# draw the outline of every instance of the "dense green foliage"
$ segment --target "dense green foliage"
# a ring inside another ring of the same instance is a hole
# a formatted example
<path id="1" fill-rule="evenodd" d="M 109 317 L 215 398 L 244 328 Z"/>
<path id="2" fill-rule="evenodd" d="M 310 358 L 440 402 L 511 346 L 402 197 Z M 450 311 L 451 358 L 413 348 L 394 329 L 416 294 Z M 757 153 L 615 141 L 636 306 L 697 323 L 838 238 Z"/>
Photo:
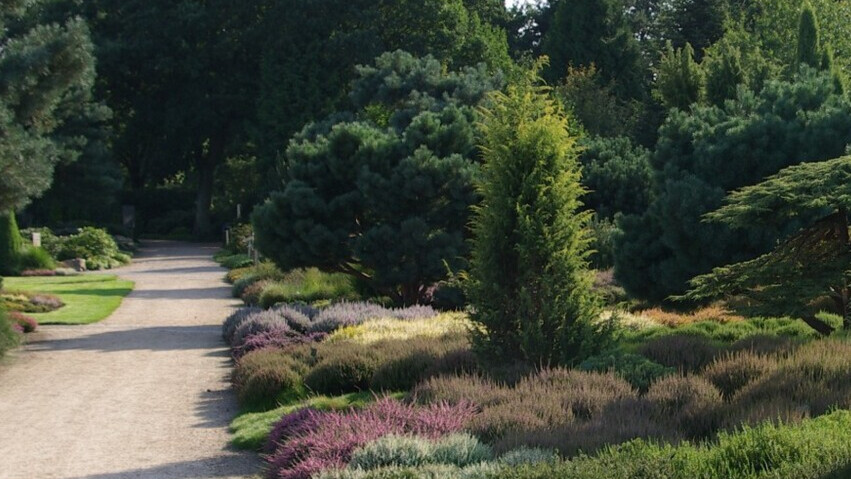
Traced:
<path id="1" fill-rule="evenodd" d="M 630 214 L 639 214 L 645 211 L 651 200 L 651 187 L 652 171 L 649 160 L 650 152 L 645 148 L 635 145 L 626 136 L 616 138 L 598 138 L 584 139 L 581 143 L 583 148 L 580 158 L 582 166 L 582 184 L 589 190 L 583 201 L 587 207 L 594 210 L 600 217 L 613 218 L 617 213 Z"/>
<path id="2" fill-rule="evenodd" d="M 638 98 L 643 95 L 647 82 L 647 71 L 638 45 L 625 18 L 622 4 L 617 0 L 562 0 L 555 3 L 552 21 L 542 39 L 542 52 L 549 56 L 551 63 L 547 71 L 547 79 L 552 82 L 564 76 L 569 66 L 588 66 L 594 63 L 602 73 L 601 80 L 603 84 L 613 82 L 620 98 Z"/>
<path id="3" fill-rule="evenodd" d="M 538 362 L 570 362 L 593 353 L 601 345 L 601 335 L 596 324 L 597 300 L 591 292 L 592 279 L 587 266 L 589 250 L 588 213 L 582 211 L 579 156 L 576 140 L 568 131 L 568 117 L 549 96 L 548 90 L 535 85 L 535 77 L 509 87 L 507 93 L 494 93 L 482 121 L 484 160 L 482 177 L 477 186 L 483 202 L 476 208 L 473 223 L 474 241 L 467 293 L 474 308 L 473 319 L 483 329 L 475 338 L 479 348 L 497 357 L 516 357 Z"/>
<path id="4" fill-rule="evenodd" d="M 327 271 L 347 273 L 369 285 L 375 291 L 407 305 L 422 301 L 428 286 L 446 277 L 446 263 L 455 270 L 466 251 L 464 231 L 470 207 L 476 200 L 471 182 L 476 173 L 474 129 L 475 108 L 485 93 L 495 88 L 500 82 L 482 67 L 447 73 L 435 58 L 419 59 L 400 51 L 379 56 L 374 66 L 359 68 L 359 79 L 352 86 L 352 100 L 357 110 L 329 117 L 326 121 L 310 125 L 290 144 L 284 164 L 283 191 L 274 193 L 269 201 L 256 210 L 253 217 L 258 249 L 284 269 L 315 266 Z"/>
<path id="5" fill-rule="evenodd" d="M 6 212 L 26 205 L 34 198 L 39 196 L 50 186 L 55 166 L 61 161 L 74 161 L 87 138 L 72 136 L 68 126 L 75 118 L 83 115 L 88 105 L 94 80 L 94 65 L 93 48 L 85 21 L 74 19 L 59 23 L 29 25 L 26 16 L 32 6 L 30 2 L 12 1 L 4 3 L 0 16 L 0 104 L 0 128 L 3 132 L 0 147 L 0 211 Z"/>
<path id="6" fill-rule="evenodd" d="M 673 110 L 660 131 L 660 140 L 651 159 L 655 172 L 653 199 L 647 211 L 641 215 L 624 217 L 620 224 L 625 233 L 617 243 L 616 271 L 618 277 L 632 293 L 648 298 L 663 299 L 672 294 L 683 292 L 689 279 L 723 264 L 753 257 L 766 251 L 784 227 L 735 232 L 724 225 L 702 223 L 702 215 L 719 207 L 727 191 L 755 183 L 787 166 L 804 161 L 819 161 L 840 156 L 851 141 L 851 105 L 846 97 L 837 93 L 830 75 L 807 70 L 790 81 L 770 81 L 760 93 L 741 91 L 735 100 L 721 106 L 699 106 L 688 112 Z"/>
<path id="7" fill-rule="evenodd" d="M 848 238 L 849 182 L 851 178 L 851 156 L 834 160 L 802 164 L 785 169 L 761 183 L 744 188 L 731 194 L 723 207 L 707 216 L 716 221 L 744 228 L 755 228 L 777 223 L 789 218 L 815 218 L 819 220 L 793 236 L 771 252 L 756 259 L 716 269 L 691 281 L 692 289 L 687 296 L 690 300 L 744 295 L 749 299 L 742 306 L 751 314 L 793 314 L 807 319 L 823 333 L 831 332 L 831 328 L 816 323 L 814 305 L 819 298 L 828 297 L 835 303 L 835 311 L 845 317 L 844 326 L 849 324 L 849 292 L 847 276 L 851 266 L 851 243 Z"/>

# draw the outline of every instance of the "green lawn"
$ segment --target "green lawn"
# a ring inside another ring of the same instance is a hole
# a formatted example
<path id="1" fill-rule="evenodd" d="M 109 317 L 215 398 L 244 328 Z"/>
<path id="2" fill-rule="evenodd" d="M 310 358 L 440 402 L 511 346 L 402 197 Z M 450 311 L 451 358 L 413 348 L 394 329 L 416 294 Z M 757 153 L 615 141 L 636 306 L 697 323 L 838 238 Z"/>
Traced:
<path id="1" fill-rule="evenodd" d="M 133 289 L 134 283 L 130 281 L 120 280 L 115 275 L 82 275 L 78 276 L 50 277 L 4 277 L 4 289 L 56 295 L 65 303 L 64 307 L 50 313 L 30 314 L 41 324 L 87 324 L 99 321 L 109 316 L 120 304 L 123 298 Z"/>

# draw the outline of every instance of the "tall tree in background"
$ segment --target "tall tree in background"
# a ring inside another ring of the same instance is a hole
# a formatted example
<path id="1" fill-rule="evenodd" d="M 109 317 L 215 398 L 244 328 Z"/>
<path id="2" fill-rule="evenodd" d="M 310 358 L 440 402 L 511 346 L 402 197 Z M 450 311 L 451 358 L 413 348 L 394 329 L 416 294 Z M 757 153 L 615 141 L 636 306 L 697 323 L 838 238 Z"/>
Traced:
<path id="1" fill-rule="evenodd" d="M 796 55 L 797 65 L 804 64 L 817 69 L 820 66 L 822 58 L 822 49 L 820 41 L 820 35 L 815 13 L 812 6 L 809 2 L 805 2 L 800 17 Z"/>
<path id="2" fill-rule="evenodd" d="M 568 118 L 546 89 L 537 86 L 537 74 L 517 84 L 510 85 L 506 94 L 494 93 L 482 120 L 484 157 L 483 174 L 477 186 L 483 201 L 475 208 L 473 250 L 467 291 L 473 306 L 472 320 L 479 326 L 473 339 L 480 351 L 496 357 L 526 359 L 540 364 L 571 363 L 595 352 L 602 344 L 597 323 L 598 304 L 591 290 L 592 279 L 588 269 L 590 213 L 583 211 L 577 139 L 568 132 Z"/>
<path id="3" fill-rule="evenodd" d="M 550 65 L 545 72 L 545 78 L 553 85 L 566 75 L 569 66 L 575 67 L 596 65 L 600 72 L 600 78 L 603 84 L 612 83 L 619 97 L 623 99 L 640 98 L 645 94 L 649 78 L 646 65 L 643 61 L 640 49 L 628 25 L 620 0 L 561 0 L 556 4 L 551 26 L 542 40 L 542 52 L 550 58 Z"/>

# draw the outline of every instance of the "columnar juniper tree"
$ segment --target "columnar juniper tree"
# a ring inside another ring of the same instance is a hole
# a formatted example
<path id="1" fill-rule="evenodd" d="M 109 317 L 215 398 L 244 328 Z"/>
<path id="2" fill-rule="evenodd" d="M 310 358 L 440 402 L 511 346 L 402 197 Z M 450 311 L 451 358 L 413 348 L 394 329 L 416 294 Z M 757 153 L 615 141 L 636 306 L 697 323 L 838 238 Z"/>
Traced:
<path id="1" fill-rule="evenodd" d="M 809 219 L 805 228 L 788 238 L 771 252 L 751 260 L 714 269 L 711 273 L 694 278 L 690 283 L 692 288 L 684 298 L 695 300 L 703 300 L 721 297 L 738 297 L 736 304 L 750 314 L 777 316 L 792 315 L 800 317 L 823 335 L 832 332 L 831 326 L 815 318 L 820 298 L 833 300 L 834 311 L 844 316 L 844 328 L 851 326 L 851 292 L 848 287 L 851 270 L 851 243 L 849 239 L 848 213 L 851 208 L 851 156 L 833 160 L 801 164 L 787 168 L 759 184 L 741 189 L 728 196 L 723 207 L 705 216 L 707 220 L 726 224 L 733 227 L 755 229 L 780 224 L 791 219 Z"/>
<path id="2" fill-rule="evenodd" d="M 591 289 L 592 278 L 588 268 L 589 242 L 588 223 L 591 216 L 583 207 L 577 139 L 568 132 L 568 117 L 550 96 L 547 88 L 539 86 L 536 74 L 507 88 L 507 93 L 493 93 L 489 107 L 483 111 L 483 173 L 477 187 L 483 201 L 475 209 L 473 251 L 467 286 L 473 310 L 472 318 L 479 327 L 474 338 L 478 348 L 482 353 L 518 358 L 543 363 L 570 363 L 595 351 L 601 344 L 601 332 L 597 323 L 598 301 Z"/>

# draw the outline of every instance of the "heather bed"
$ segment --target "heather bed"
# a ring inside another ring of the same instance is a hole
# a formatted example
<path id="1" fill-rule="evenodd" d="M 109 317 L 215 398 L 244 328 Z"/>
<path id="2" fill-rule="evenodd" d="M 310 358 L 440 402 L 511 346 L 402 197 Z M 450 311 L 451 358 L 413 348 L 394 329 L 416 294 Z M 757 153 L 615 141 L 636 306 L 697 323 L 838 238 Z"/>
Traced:
<path id="1" fill-rule="evenodd" d="M 319 308 L 302 304 L 281 304 L 267 310 L 249 307 L 233 315 L 222 328 L 237 361 L 233 380 L 246 412 L 232 424 L 235 445 L 266 452 L 269 477 L 289 478 L 446 477 L 527 477 L 548 477 L 541 471 L 570 470 L 579 477 L 607 477 L 590 474 L 624 453 L 609 448 L 630 442 L 650 456 L 667 447 L 683 456 L 716 454 L 723 443 L 755 432 L 738 432 L 743 425 L 774 431 L 763 424 L 784 424 L 781 436 L 794 443 L 802 436 L 795 427 L 812 428 L 829 422 L 811 419 L 851 406 L 851 345 L 841 339 L 817 340 L 798 321 L 787 319 L 758 319 L 753 322 L 706 320 L 644 324 L 623 321 L 615 347 L 570 369 L 545 369 L 479 363 L 470 350 L 468 317 L 460 313 L 438 313 L 428 308 L 389 309 L 375 304 L 341 302 Z M 448 437 L 458 440 L 461 434 L 472 447 L 487 451 L 477 463 L 457 463 L 434 458 L 435 444 Z M 349 463 L 363 448 L 375 448 L 384 455 L 378 468 Z M 422 417 L 457 421 L 431 430 L 413 418 Z M 324 431 L 332 423 L 340 443 L 334 446 Z M 739 471 L 740 477 L 774 477 Z M 389 414 L 399 416 L 388 425 L 381 421 Z M 392 450 L 398 442 L 403 451 Z"/>

